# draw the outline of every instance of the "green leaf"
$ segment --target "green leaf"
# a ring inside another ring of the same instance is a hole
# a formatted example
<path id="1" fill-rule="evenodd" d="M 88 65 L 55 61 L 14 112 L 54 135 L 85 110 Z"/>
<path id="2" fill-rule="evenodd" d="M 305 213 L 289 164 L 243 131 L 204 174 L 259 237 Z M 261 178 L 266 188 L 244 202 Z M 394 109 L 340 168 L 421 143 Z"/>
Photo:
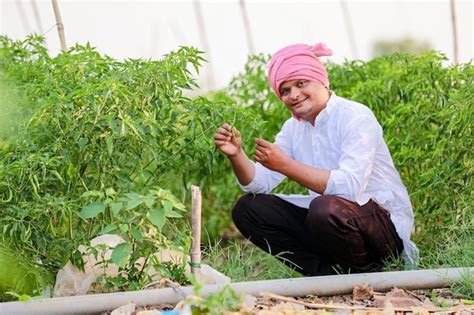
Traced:
<path id="1" fill-rule="evenodd" d="M 132 251 L 132 244 L 128 243 L 119 243 L 114 249 L 111 256 L 112 262 L 122 268 L 124 268 L 127 262 Z"/>
<path id="2" fill-rule="evenodd" d="M 112 212 L 115 217 L 118 213 L 119 213 L 123 206 L 123 203 L 117 202 L 110 204 L 111 210 Z"/>
<path id="3" fill-rule="evenodd" d="M 162 202 L 164 209 L 165 213 L 169 213 L 168 212 L 172 211 L 173 207 L 173 203 L 171 201 L 165 200 L 166 201 L 162 201 Z"/>
<path id="4" fill-rule="evenodd" d="M 5 293 L 14 297 L 18 299 L 18 301 L 27 301 L 31 299 L 31 296 L 30 296 L 26 294 L 21 294 L 21 295 L 15 292 L 9 291 L 5 292 Z"/>
<path id="5" fill-rule="evenodd" d="M 106 189 L 106 195 L 108 196 L 112 196 L 117 194 L 117 192 L 112 188 L 110 187 Z"/>
<path id="6" fill-rule="evenodd" d="M 130 199 L 141 199 L 142 197 L 143 196 L 139 194 L 134 192 L 130 192 L 132 193 L 126 193 L 125 195 Z"/>
<path id="7" fill-rule="evenodd" d="M 171 210 L 167 212 L 166 213 L 166 217 L 178 218 L 182 218 L 183 216 L 179 213 L 175 211 Z"/>
<path id="8" fill-rule="evenodd" d="M 84 192 L 81 196 L 81 198 L 92 197 L 96 197 L 103 198 L 103 193 L 100 191 L 91 190 L 89 191 Z"/>
<path id="9" fill-rule="evenodd" d="M 79 214 L 83 219 L 87 219 L 96 217 L 100 213 L 104 212 L 105 208 L 104 204 L 100 202 L 93 202 L 83 208 Z"/>
<path id="10" fill-rule="evenodd" d="M 113 141 L 111 137 L 107 136 L 106 139 L 107 150 L 110 157 L 112 155 L 114 148 L 114 146 Z"/>
<path id="11" fill-rule="evenodd" d="M 88 142 L 88 139 L 86 138 L 80 138 L 78 142 L 81 153 L 83 151 L 85 147 Z"/>
<path id="12" fill-rule="evenodd" d="M 126 224 L 121 224 L 120 223 L 119 228 L 122 233 L 124 233 L 128 232 L 128 225 Z"/>
<path id="13" fill-rule="evenodd" d="M 103 228 L 99 233 L 100 235 L 105 234 L 107 234 L 117 229 L 117 226 L 114 224 L 109 224 Z"/>
<path id="14" fill-rule="evenodd" d="M 148 208 L 152 208 L 152 207 L 155 202 L 155 197 L 151 195 L 146 195 L 144 199 L 145 203 L 146 204 Z"/>
<path id="15" fill-rule="evenodd" d="M 141 231 L 134 227 L 131 228 L 131 233 L 134 239 L 138 241 L 142 240 L 143 237 L 142 236 Z"/>
<path id="16" fill-rule="evenodd" d="M 165 221 L 165 213 L 164 209 L 158 208 L 154 208 L 156 209 L 153 209 L 148 212 L 148 216 L 152 224 L 153 224 L 161 230 L 164 225 Z"/>
<path id="17" fill-rule="evenodd" d="M 126 210 L 131 210 L 135 208 L 141 204 L 143 203 L 143 199 L 131 199 L 133 200 L 129 200 L 127 205 Z"/>

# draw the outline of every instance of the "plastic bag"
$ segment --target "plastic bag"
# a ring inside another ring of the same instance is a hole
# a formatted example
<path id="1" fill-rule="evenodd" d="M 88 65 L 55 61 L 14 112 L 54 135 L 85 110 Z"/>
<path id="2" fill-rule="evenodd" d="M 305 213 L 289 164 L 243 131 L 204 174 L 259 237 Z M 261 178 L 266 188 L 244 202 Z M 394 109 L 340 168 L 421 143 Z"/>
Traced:
<path id="1" fill-rule="evenodd" d="M 84 266 L 84 273 L 69 262 L 57 273 L 56 282 L 53 293 L 54 297 L 81 295 L 91 293 L 100 292 L 101 283 L 95 284 L 99 287 L 94 286 L 97 277 L 104 274 L 111 277 L 117 276 L 119 271 L 117 265 L 110 263 L 104 268 L 102 261 L 110 259 L 113 249 L 119 244 L 125 242 L 121 237 L 111 234 L 104 234 L 91 240 L 90 245 L 96 249 L 100 254 L 96 259 L 93 254 L 88 254 L 85 246 L 81 245 L 78 249 L 83 254 Z M 223 284 L 230 283 L 230 278 L 212 268 L 205 264 L 201 264 L 201 273 L 200 278 L 203 283 L 208 284 Z M 184 258 L 183 254 L 169 249 L 165 249 L 154 254 L 160 262 L 165 262 L 182 263 Z M 150 268 L 149 274 L 158 281 L 161 277 L 154 268 Z M 139 265 L 144 263 L 145 259 L 141 258 L 137 262 Z M 190 268 L 187 266 L 185 273 L 190 273 Z"/>

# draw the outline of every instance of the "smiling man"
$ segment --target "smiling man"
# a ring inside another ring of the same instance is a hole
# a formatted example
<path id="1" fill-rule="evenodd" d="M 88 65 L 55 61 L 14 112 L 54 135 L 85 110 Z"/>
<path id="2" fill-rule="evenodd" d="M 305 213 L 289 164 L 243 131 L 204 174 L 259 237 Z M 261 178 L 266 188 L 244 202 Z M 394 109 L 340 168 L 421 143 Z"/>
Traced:
<path id="1" fill-rule="evenodd" d="M 418 250 L 410 239 L 414 221 L 414 215 L 407 191 L 400 178 L 383 137 L 382 128 L 369 108 L 364 105 L 339 97 L 329 89 L 328 74 L 318 57 L 331 55 L 332 51 L 323 44 L 312 46 L 296 44 L 284 48 L 275 53 L 269 63 L 268 78 L 272 90 L 291 112 L 292 117 L 285 122 L 273 143 L 257 137 L 253 163 L 242 149 L 240 132 L 227 124 L 223 124 L 214 135 L 216 146 L 228 157 L 241 188 L 248 193 L 237 201 L 232 211 L 234 223 L 243 235 L 259 247 L 305 275 L 326 275 L 341 272 L 365 272 L 380 271 L 387 259 L 400 256 L 412 267 L 417 263 Z M 271 194 L 272 190 L 286 177 L 309 189 L 307 195 L 293 195 Z"/>

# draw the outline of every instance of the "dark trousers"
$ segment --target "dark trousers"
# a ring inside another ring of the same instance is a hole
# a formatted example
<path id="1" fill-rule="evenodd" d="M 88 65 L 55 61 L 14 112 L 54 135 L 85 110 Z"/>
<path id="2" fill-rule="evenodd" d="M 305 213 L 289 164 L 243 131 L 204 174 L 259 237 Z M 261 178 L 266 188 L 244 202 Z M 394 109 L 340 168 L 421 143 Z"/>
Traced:
<path id="1" fill-rule="evenodd" d="M 241 197 L 236 203 L 232 211 L 232 217 L 236 226 L 243 235 L 260 248 L 275 256 L 284 263 L 307 276 L 335 274 L 339 272 L 352 273 L 378 271 L 383 267 L 383 261 L 391 256 L 397 257 L 403 249 L 403 244 L 396 231 L 388 212 L 371 200 L 366 204 L 362 206 L 341 197 L 324 195 L 316 198 L 311 202 L 309 209 L 302 208 L 292 204 L 274 195 L 266 194 L 248 194 Z"/>

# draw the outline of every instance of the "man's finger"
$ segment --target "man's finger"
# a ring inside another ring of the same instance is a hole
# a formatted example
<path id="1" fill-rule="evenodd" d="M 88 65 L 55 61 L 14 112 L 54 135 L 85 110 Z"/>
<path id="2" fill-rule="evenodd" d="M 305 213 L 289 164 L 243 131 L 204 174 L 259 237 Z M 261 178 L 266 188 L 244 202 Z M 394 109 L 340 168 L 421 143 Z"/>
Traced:
<path id="1" fill-rule="evenodd" d="M 237 138 L 240 138 L 241 137 L 241 133 L 237 130 L 239 129 L 233 128 L 235 134 Z"/>
<path id="2" fill-rule="evenodd" d="M 220 126 L 227 131 L 229 131 L 229 133 L 232 129 L 232 128 L 229 124 L 225 123 Z"/>
<path id="3" fill-rule="evenodd" d="M 262 156 L 266 154 L 265 153 L 263 149 L 264 148 L 259 148 L 257 147 L 254 152 L 254 154 L 258 154 Z"/>
<path id="4" fill-rule="evenodd" d="M 216 140 L 215 143 L 219 148 L 220 146 L 228 144 L 228 141 L 218 140 Z"/>
<path id="5" fill-rule="evenodd" d="M 269 147 L 272 143 L 261 138 L 256 138 L 255 141 L 257 144 L 258 145 L 264 147 Z"/>
<path id="6" fill-rule="evenodd" d="M 231 136 L 231 132 L 228 130 L 222 127 L 221 126 L 218 130 L 218 133 L 228 136 Z"/>
<path id="7" fill-rule="evenodd" d="M 223 140 L 230 141 L 230 136 L 217 133 L 217 134 L 214 135 L 214 139 L 217 140 Z"/>

